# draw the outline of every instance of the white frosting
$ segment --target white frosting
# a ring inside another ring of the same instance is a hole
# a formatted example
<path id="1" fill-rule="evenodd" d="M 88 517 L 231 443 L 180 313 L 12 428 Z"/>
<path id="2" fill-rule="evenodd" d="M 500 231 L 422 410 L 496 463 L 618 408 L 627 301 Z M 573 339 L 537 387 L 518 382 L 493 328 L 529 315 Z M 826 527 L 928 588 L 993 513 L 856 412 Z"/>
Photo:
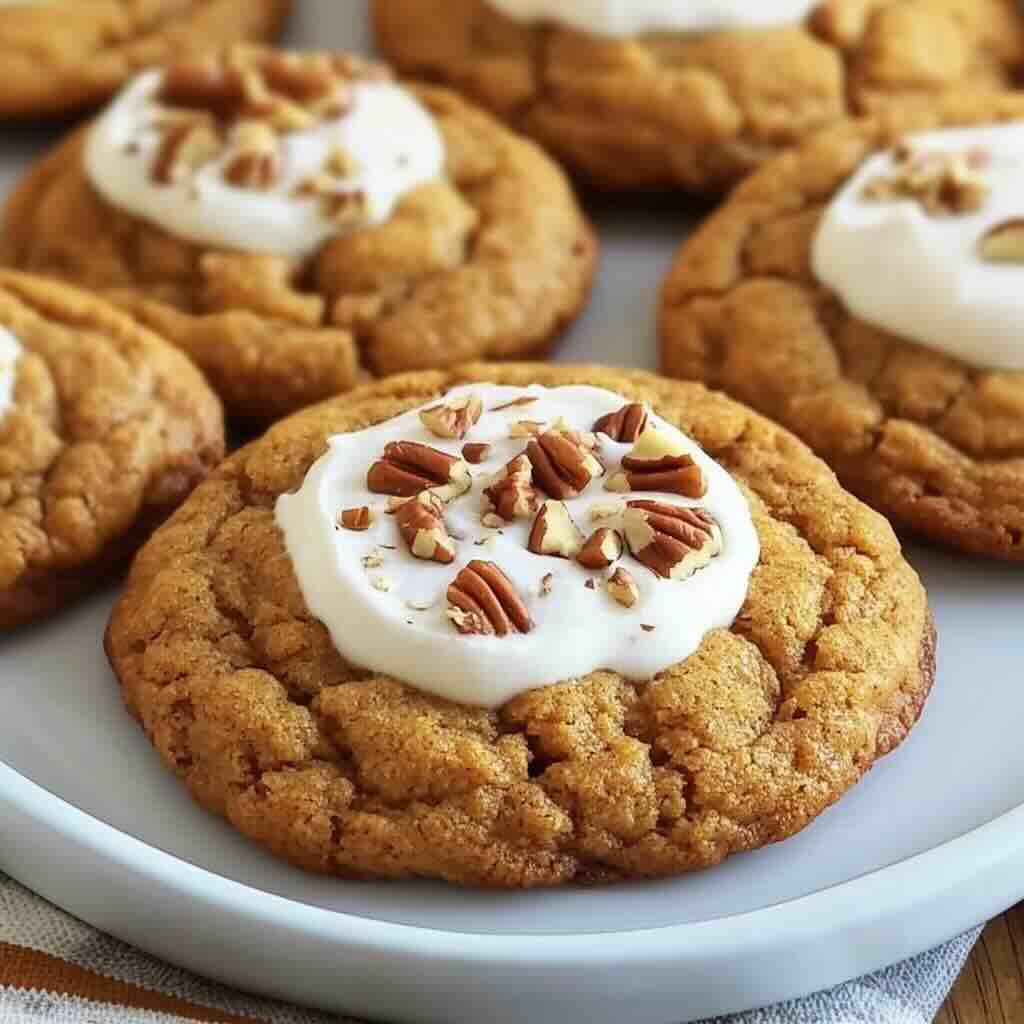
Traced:
<path id="1" fill-rule="evenodd" d="M 162 84 L 162 72 L 152 70 L 137 77 L 113 102 L 91 130 L 85 152 L 85 170 L 92 184 L 111 204 L 158 225 L 174 235 L 199 244 L 264 253 L 305 256 L 344 229 L 325 215 L 316 196 L 294 196 L 295 188 L 319 172 L 331 152 L 342 147 L 352 159 L 357 173 L 338 182 L 338 193 L 365 193 L 368 223 L 379 223 L 389 218 L 397 202 L 412 189 L 441 176 L 445 157 L 443 140 L 432 117 L 405 88 L 390 82 L 355 82 L 351 109 L 344 116 L 283 136 L 283 173 L 269 190 L 250 190 L 230 184 L 222 175 L 231 154 L 221 155 L 181 182 L 157 184 L 150 173 L 162 138 L 153 123 L 162 108 L 155 98 Z"/>
<path id="2" fill-rule="evenodd" d="M 820 0 L 680 0 L 488 0 L 493 6 L 512 18 L 527 21 L 550 21 L 596 35 L 625 37 L 653 31 L 698 32 L 797 24 L 819 5 Z"/>
<path id="3" fill-rule="evenodd" d="M 446 399 L 474 393 L 488 410 L 528 393 L 539 399 L 530 406 L 487 412 L 466 440 L 494 445 L 486 462 L 472 467 L 473 489 L 449 505 L 445 521 L 458 546 L 454 563 L 446 566 L 412 558 L 391 516 L 381 514 L 368 532 L 354 532 L 336 527 L 339 510 L 367 506 L 383 510 L 384 498 L 367 493 L 366 472 L 390 441 L 419 441 L 457 456 L 464 442 L 439 440 L 426 430 L 415 411 L 361 432 L 331 437 L 326 454 L 313 465 L 298 492 L 280 497 L 275 512 L 309 610 L 327 626 L 338 650 L 349 662 L 402 680 L 421 689 L 460 703 L 495 708 L 522 692 L 605 668 L 644 681 L 695 652 L 708 630 L 731 626 L 744 601 L 761 548 L 746 500 L 734 480 L 692 441 L 655 416 L 652 422 L 678 439 L 707 475 L 708 493 L 699 503 L 666 494 L 615 495 L 605 490 L 600 479 L 567 504 L 578 527 L 587 535 L 600 524 L 591 523 L 590 508 L 640 497 L 707 508 L 722 527 L 724 550 L 710 565 L 686 580 L 661 580 L 627 554 L 619 564 L 634 575 L 641 599 L 631 610 L 614 603 L 603 583 L 612 570 L 588 572 L 572 561 L 533 554 L 526 549 L 531 520 L 504 524 L 501 533 L 481 526 L 480 496 L 489 479 L 525 448 L 526 440 L 509 437 L 509 426 L 522 418 L 552 423 L 561 415 L 576 429 L 589 430 L 599 417 L 622 408 L 625 398 L 591 387 L 516 388 L 487 385 L 456 389 Z M 530 633 L 499 638 L 461 635 L 447 616 L 446 589 L 459 571 L 474 559 L 496 563 L 513 582 L 536 624 Z M 602 438 L 601 457 L 612 473 L 632 446 Z M 383 565 L 364 569 L 362 558 L 382 546 Z M 551 573 L 551 593 L 541 596 L 541 580 Z"/>
<path id="4" fill-rule="evenodd" d="M 868 181 L 895 171 L 892 153 L 879 154 L 866 161 L 827 208 L 813 244 L 813 270 L 819 280 L 837 294 L 852 314 L 877 327 L 983 368 L 1024 371 L 1024 338 L 1019 327 L 1024 314 L 1022 266 L 987 263 L 979 257 L 979 242 L 992 227 L 1024 216 L 1020 185 L 1024 167 L 1024 124 L 1005 125 L 928 133 L 908 140 L 915 151 L 961 152 L 978 147 L 989 152 L 991 160 L 985 171 L 992 189 L 982 208 L 973 213 L 944 216 L 930 215 L 916 199 L 866 200 L 863 194 Z"/>
<path id="5" fill-rule="evenodd" d="M 17 362 L 21 352 L 21 347 L 17 339 L 10 331 L 0 325 L 0 420 L 4 417 L 13 405 Z"/>

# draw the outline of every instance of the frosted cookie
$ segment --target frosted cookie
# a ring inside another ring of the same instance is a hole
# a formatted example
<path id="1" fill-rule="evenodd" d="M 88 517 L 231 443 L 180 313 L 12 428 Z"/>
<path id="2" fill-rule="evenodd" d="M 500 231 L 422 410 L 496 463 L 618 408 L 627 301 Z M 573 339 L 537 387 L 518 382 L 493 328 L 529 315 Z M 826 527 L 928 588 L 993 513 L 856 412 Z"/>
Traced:
<path id="1" fill-rule="evenodd" d="M 928 112 L 855 123 L 830 132 L 759 172 L 683 247 L 664 289 L 661 325 L 664 370 L 724 389 L 795 431 L 836 469 L 845 485 L 889 516 L 895 524 L 966 552 L 1024 561 L 1024 347 L 1019 326 L 1024 310 L 1024 206 L 1017 185 L 1024 166 L 1024 100 L 1010 95 L 985 99 L 950 99 Z"/>
<path id="2" fill-rule="evenodd" d="M 264 420 L 351 388 L 371 375 L 442 365 L 483 355 L 500 358 L 545 351 L 584 305 L 595 267 L 597 244 L 562 172 L 539 150 L 445 89 L 395 83 L 385 69 L 352 56 L 239 48 L 145 73 L 132 82 L 90 128 L 67 142 L 29 171 L 9 201 L 0 262 L 58 276 L 102 293 L 189 353 L 236 415 Z"/>
<path id="3" fill-rule="evenodd" d="M 4 68 L 0 89 L 0 117 L 62 116 L 105 101 L 142 67 L 174 57 L 241 40 L 269 40 L 284 27 L 292 0 L 0 0 L 0 67 Z"/>
<path id="4" fill-rule="evenodd" d="M 164 760 L 198 801 L 275 854 L 309 870 L 355 878 L 435 877 L 462 884 L 521 887 L 669 876 L 710 865 L 800 831 L 908 735 L 934 679 L 934 637 L 925 595 L 886 521 L 842 490 L 829 470 L 791 435 L 719 394 L 637 371 L 483 364 L 396 377 L 295 415 L 228 460 L 141 553 L 107 631 L 107 650 L 127 702 Z"/>
<path id="5" fill-rule="evenodd" d="M 603 188 L 634 189 L 671 186 L 717 195 L 775 154 L 841 118 L 907 100 L 916 101 L 952 86 L 988 88 L 1008 86 L 1024 55 L 1024 19 L 1015 0 L 593 0 L 448 0 L 441 14 L 435 0 L 371 0 L 377 38 L 385 54 L 403 72 L 455 86 L 544 144 L 582 180 Z"/>
<path id="6" fill-rule="evenodd" d="M 56 611 L 126 564 L 136 548 L 223 456 L 224 442 L 220 405 L 196 369 L 179 352 L 95 297 L 56 283 L 9 272 L 0 272 L 0 631 Z"/>

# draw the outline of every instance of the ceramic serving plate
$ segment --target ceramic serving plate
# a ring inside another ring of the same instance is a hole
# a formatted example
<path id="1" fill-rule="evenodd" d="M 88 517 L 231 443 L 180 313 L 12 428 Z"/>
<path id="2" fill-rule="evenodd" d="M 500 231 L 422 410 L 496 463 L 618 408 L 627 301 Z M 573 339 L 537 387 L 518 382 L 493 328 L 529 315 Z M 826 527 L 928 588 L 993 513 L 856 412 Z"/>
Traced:
<path id="1" fill-rule="evenodd" d="M 1024 711 L 1024 580 L 1019 567 L 991 565 L 912 547 L 909 554 L 930 589 L 940 631 L 940 669 L 934 695 L 911 740 L 814 825 L 787 843 L 733 860 L 717 870 L 677 881 L 592 890 L 514 894 L 461 891 L 438 884 L 354 884 L 308 877 L 273 861 L 192 804 L 124 713 L 100 641 L 113 595 L 101 596 L 56 620 L 0 642 L 0 868 L 84 920 L 168 960 L 256 992 L 377 1019 L 459 1022 L 677 1022 L 744 1009 L 817 990 L 923 950 L 1024 898 L 1024 765 L 1020 737 Z M 594 210 L 605 244 L 605 265 L 593 306 L 559 353 L 562 360 L 655 365 L 653 313 L 657 288 L 675 246 L 699 212 L 666 198 L 636 207 L 624 202 Z M 304 0 L 293 42 L 366 48 L 364 9 L 358 0 Z M 0 189 L 53 135 L 6 130 L 0 141 Z"/>

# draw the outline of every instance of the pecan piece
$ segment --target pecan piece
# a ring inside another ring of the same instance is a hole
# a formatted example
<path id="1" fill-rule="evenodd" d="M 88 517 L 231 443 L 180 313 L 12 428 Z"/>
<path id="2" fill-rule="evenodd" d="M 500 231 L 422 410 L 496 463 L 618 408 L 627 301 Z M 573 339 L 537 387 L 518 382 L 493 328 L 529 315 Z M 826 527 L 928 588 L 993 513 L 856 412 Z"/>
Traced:
<path id="1" fill-rule="evenodd" d="M 504 637 L 512 633 L 528 633 L 532 628 L 533 624 L 527 609 L 511 581 L 494 562 L 471 561 L 456 577 L 446 590 L 449 604 L 448 616 L 459 631 L 463 634 Z"/>
<path id="2" fill-rule="evenodd" d="M 474 396 L 469 396 L 431 407 L 420 412 L 420 420 L 435 436 L 448 439 L 462 440 L 479 421 L 483 412 L 482 402 Z"/>
<path id="3" fill-rule="evenodd" d="M 531 441 L 525 452 L 533 467 L 535 481 L 539 488 L 552 498 L 563 500 L 578 496 L 594 478 L 604 474 L 604 467 L 592 452 L 597 442 L 593 436 L 571 430 L 561 422 Z"/>
<path id="4" fill-rule="evenodd" d="M 258 121 L 242 120 L 235 125 L 231 137 L 233 154 L 224 169 L 225 180 L 238 187 L 257 190 L 268 190 L 276 181 L 280 172 L 280 157 L 277 137 L 270 128 Z"/>
<path id="5" fill-rule="evenodd" d="M 539 504 L 539 496 L 532 483 L 533 467 L 526 455 L 520 455 L 509 462 L 500 473 L 496 475 L 481 494 L 481 515 L 497 514 L 503 520 L 509 522 L 521 518 L 529 518 L 536 512 Z"/>
<path id="6" fill-rule="evenodd" d="M 624 406 L 616 412 L 605 415 L 596 421 L 593 427 L 594 433 L 603 433 L 615 442 L 624 443 L 635 443 L 646 426 L 648 417 L 647 409 L 639 403 L 632 403 Z"/>
<path id="7" fill-rule="evenodd" d="M 246 95 L 243 77 L 238 70 L 227 65 L 223 59 L 214 55 L 202 57 L 187 58 L 170 65 L 164 72 L 160 91 L 157 98 L 163 103 L 176 107 L 210 112 L 220 119 L 228 119 L 236 115 L 244 107 Z"/>
<path id="8" fill-rule="evenodd" d="M 620 492 L 639 491 L 661 491 L 691 498 L 700 498 L 706 494 L 707 486 L 703 472 L 693 459 L 675 439 L 648 423 L 638 438 L 634 448 L 622 461 L 622 471 L 613 475 L 606 484 L 607 490 Z"/>
<path id="9" fill-rule="evenodd" d="M 621 558 L 623 551 L 623 541 L 621 535 L 615 530 L 604 527 L 593 532 L 583 545 L 576 556 L 577 562 L 585 568 L 593 570 L 608 568 Z"/>
<path id="10" fill-rule="evenodd" d="M 864 188 L 863 198 L 868 201 L 916 200 L 926 212 L 933 216 L 956 215 L 974 212 L 983 207 L 991 188 L 991 180 L 985 172 L 990 162 L 989 153 L 979 149 L 970 149 L 958 152 L 916 151 L 909 144 L 901 143 L 893 151 L 894 172 L 890 174 L 880 174 L 871 179 Z"/>
<path id="11" fill-rule="evenodd" d="M 610 596 L 618 603 L 628 608 L 634 607 L 639 600 L 639 588 L 633 576 L 622 567 L 616 569 L 607 581 L 607 590 Z"/>
<path id="12" fill-rule="evenodd" d="M 345 509 L 339 514 L 338 523 L 345 529 L 358 532 L 367 531 L 376 519 L 376 514 L 373 509 L 366 506 Z"/>
<path id="13" fill-rule="evenodd" d="M 580 552 L 584 539 L 582 534 L 573 521 L 566 505 L 562 501 L 548 500 L 543 505 L 536 516 L 527 543 L 528 549 L 535 554 L 567 558 L 573 558 Z"/>
<path id="14" fill-rule="evenodd" d="M 489 456 L 492 449 L 491 445 L 487 443 L 470 443 L 463 446 L 462 451 L 463 459 L 468 463 L 474 465 L 478 465 L 486 461 Z"/>
<path id="15" fill-rule="evenodd" d="M 172 121 L 165 131 L 154 160 L 151 171 L 152 180 L 158 184 L 170 184 L 219 156 L 222 148 L 222 141 L 212 121 L 201 116 L 188 116 Z"/>
<path id="16" fill-rule="evenodd" d="M 980 256 L 987 263 L 1024 265 L 1024 218 L 1014 218 L 995 225 L 981 238 L 978 248 Z"/>
<path id="17" fill-rule="evenodd" d="M 406 498 L 414 497 L 424 490 L 430 490 L 446 501 L 468 491 L 472 483 L 468 468 L 465 462 L 437 449 L 416 442 L 400 441 L 388 443 L 385 447 L 383 457 L 372 465 L 367 475 L 367 485 L 371 492 Z"/>
<path id="18" fill-rule="evenodd" d="M 455 558 L 455 545 L 447 530 L 444 520 L 444 503 L 429 491 L 423 491 L 415 498 L 406 502 L 397 512 L 395 518 L 399 531 L 414 557 L 443 564 L 450 564 Z"/>
<path id="19" fill-rule="evenodd" d="M 717 523 L 705 510 L 698 508 L 686 508 L 649 501 L 635 501 L 629 503 L 622 519 L 627 544 L 634 557 L 660 577 L 666 579 L 685 579 L 710 563 L 722 550 L 722 535 Z"/>

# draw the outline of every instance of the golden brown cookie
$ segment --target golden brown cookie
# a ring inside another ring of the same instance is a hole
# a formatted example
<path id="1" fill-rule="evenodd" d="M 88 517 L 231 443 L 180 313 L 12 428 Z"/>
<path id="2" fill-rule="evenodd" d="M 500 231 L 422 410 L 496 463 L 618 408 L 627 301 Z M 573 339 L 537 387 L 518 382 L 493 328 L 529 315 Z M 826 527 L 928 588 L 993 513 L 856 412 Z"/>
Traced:
<path id="1" fill-rule="evenodd" d="M 1014 0 L 825 0 L 802 26 L 695 34 L 654 33 L 624 40 L 605 38 L 544 24 L 534 25 L 509 19 L 484 0 L 448 0 L 441 15 L 435 0 L 372 0 L 377 39 L 384 53 L 402 72 L 455 86 L 543 144 L 584 181 L 602 188 L 627 189 L 674 187 L 718 195 L 768 158 L 840 118 L 906 100 L 915 101 L 954 85 L 986 88 L 1006 86 L 1024 57 L 1024 18 Z"/>
<path id="2" fill-rule="evenodd" d="M 1010 94 L 1002 97 L 950 97 L 928 109 L 844 124 L 778 159 L 746 181 L 682 248 L 664 287 L 660 320 L 663 371 L 673 376 L 696 379 L 731 393 L 795 432 L 829 462 L 847 487 L 888 516 L 895 525 L 965 551 L 1006 559 L 1024 560 L 1024 373 L 985 371 L 873 327 L 852 315 L 811 271 L 811 246 L 826 205 L 868 156 L 917 131 L 1024 119 L 1024 99 Z"/>
<path id="3" fill-rule="evenodd" d="M 232 414 L 266 420 L 348 389 L 372 375 L 447 365 L 478 357 L 504 358 L 543 353 L 580 311 L 588 295 L 597 259 L 597 243 L 561 170 L 534 145 L 445 89 L 410 85 L 440 131 L 445 150 L 442 176 L 407 192 L 386 221 L 340 232 L 303 257 L 219 248 L 187 241 L 102 199 L 82 168 L 86 132 L 70 138 L 28 172 L 9 199 L 0 262 L 62 278 L 101 293 L 182 348 L 204 371 Z M 255 77 L 291 117 L 314 107 L 303 79 L 289 80 L 290 71 L 263 74 L 262 65 Z M 273 51 L 252 48 L 221 54 L 209 75 L 223 87 L 222 61 L 276 62 Z M 205 117 L 227 102 L 225 96 L 207 95 L 200 75 L 198 115 Z M 356 74 L 383 77 L 384 73 L 353 59 L 337 57 Z M 264 186 L 258 177 L 251 184 L 256 195 Z M 315 70 L 324 56 L 308 56 Z M 320 187 L 318 178 L 298 187 Z"/>
<path id="4" fill-rule="evenodd" d="M 107 631 L 107 650 L 127 702 L 164 759 L 199 802 L 272 852 L 312 871 L 354 878 L 439 877 L 455 883 L 518 887 L 667 876 L 716 864 L 729 855 L 788 837 L 803 828 L 905 738 L 920 714 L 934 675 L 934 635 L 925 594 L 886 521 L 841 489 L 830 470 L 786 431 L 705 387 L 623 369 L 482 364 L 395 377 L 299 413 L 227 460 L 141 552 Z M 641 686 L 606 670 L 519 696 L 494 712 L 453 704 L 346 663 L 304 601 L 273 512 L 278 495 L 297 489 L 333 434 L 360 430 L 435 399 L 462 382 L 599 386 L 644 403 L 695 438 L 745 488 L 763 553 L 735 625 L 707 634 L 697 653 Z"/>
<path id="5" fill-rule="evenodd" d="M 284 26 L 292 0 L 7 0 L 0 15 L 0 67 L 4 68 L 0 89 L 0 117 L 21 117 L 68 114 L 104 101 L 140 68 L 180 55 L 239 40 L 266 40 L 274 38 Z"/>
<path id="6" fill-rule="evenodd" d="M 0 630 L 32 620 L 61 608 L 127 562 L 137 547 L 224 455 L 221 406 L 194 367 L 180 353 L 94 296 L 53 282 L 11 272 L 0 272 L 0 507 Z"/>

